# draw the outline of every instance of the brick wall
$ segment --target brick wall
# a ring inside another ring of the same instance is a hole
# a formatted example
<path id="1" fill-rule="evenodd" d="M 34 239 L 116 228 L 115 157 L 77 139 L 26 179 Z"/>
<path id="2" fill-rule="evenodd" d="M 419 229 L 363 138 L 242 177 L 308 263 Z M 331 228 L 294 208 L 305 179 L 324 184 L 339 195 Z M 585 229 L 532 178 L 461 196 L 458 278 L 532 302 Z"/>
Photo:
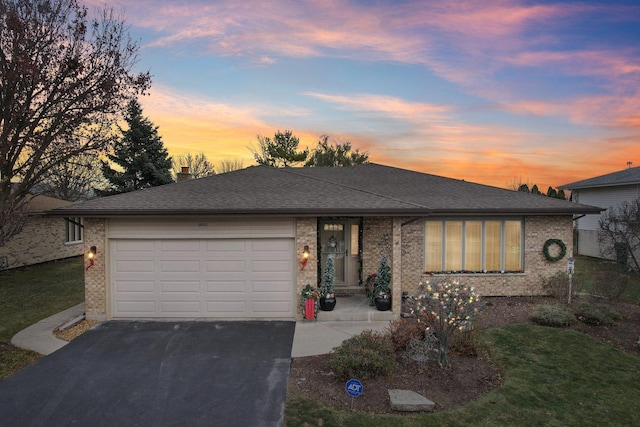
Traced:
<path id="1" fill-rule="evenodd" d="M 63 218 L 45 217 L 38 215 L 31 215 L 20 233 L 11 238 L 4 246 L 0 247 L 0 257 L 2 261 L 0 265 L 0 270 L 8 269 L 76 256 L 83 254 L 83 243 L 66 244 L 65 220 Z"/>
<path id="2" fill-rule="evenodd" d="M 303 287 L 309 284 L 314 288 L 317 284 L 318 277 L 317 270 L 318 257 L 317 238 L 317 220 L 314 216 L 313 218 L 296 218 L 296 234 L 295 253 L 297 273 L 296 276 L 296 296 L 294 301 L 296 305 L 296 314 L 301 314 L 301 308 L 299 303 L 301 291 Z M 301 263 L 300 263 L 305 244 L 309 246 L 310 254 L 306 267 L 301 270 Z"/>
<path id="3" fill-rule="evenodd" d="M 480 274 L 476 275 L 466 274 L 449 276 L 462 283 L 475 287 L 480 295 L 487 296 L 516 296 L 539 295 L 543 293 L 541 285 L 542 279 L 550 276 L 559 271 L 565 271 L 570 249 L 573 247 L 572 216 L 537 216 L 525 218 L 524 231 L 525 235 L 524 250 L 524 272 L 515 274 Z M 424 270 L 424 218 L 405 225 L 402 230 L 403 242 L 403 261 L 402 288 L 410 293 L 415 293 L 419 282 L 423 279 L 422 274 Z M 547 261 L 542 252 L 543 245 L 549 239 L 561 239 L 567 246 L 567 256 L 561 260 L 554 263 Z M 425 278 L 433 282 L 446 277 L 438 275 Z"/>
<path id="4" fill-rule="evenodd" d="M 107 316 L 107 293 L 106 270 L 106 262 L 105 219 L 99 219 L 85 218 L 85 234 L 84 253 L 88 253 L 90 246 L 96 246 L 97 252 L 94 261 L 94 265 L 85 271 L 85 292 L 86 314 L 88 319 L 104 320 Z M 86 259 L 84 264 L 89 265 Z"/>

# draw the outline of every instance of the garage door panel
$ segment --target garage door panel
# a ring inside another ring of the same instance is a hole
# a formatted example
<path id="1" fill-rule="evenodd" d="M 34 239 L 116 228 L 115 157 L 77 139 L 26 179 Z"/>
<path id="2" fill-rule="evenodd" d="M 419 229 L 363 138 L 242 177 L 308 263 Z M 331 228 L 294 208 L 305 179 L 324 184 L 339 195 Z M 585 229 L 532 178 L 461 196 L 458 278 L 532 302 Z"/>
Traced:
<path id="1" fill-rule="evenodd" d="M 118 301 L 117 300 L 115 310 L 123 316 L 140 316 L 139 312 L 140 313 L 146 314 L 151 318 L 156 312 L 156 306 L 155 301 Z"/>
<path id="2" fill-rule="evenodd" d="M 201 245 L 199 241 L 183 240 L 166 240 L 160 242 L 160 250 L 163 252 L 200 252 L 201 248 Z"/>
<path id="3" fill-rule="evenodd" d="M 260 293 L 265 294 L 273 293 L 271 294 L 283 293 L 288 294 L 290 291 L 290 282 L 284 280 L 282 281 L 253 281 L 251 284 L 251 292 L 254 294 Z"/>
<path id="4" fill-rule="evenodd" d="M 186 272 L 196 272 L 196 273 L 200 271 L 200 262 L 196 260 L 197 261 L 175 261 L 165 261 L 160 261 L 160 271 L 167 273 L 175 272 L 179 273 Z"/>
<path id="5" fill-rule="evenodd" d="M 206 272 L 211 273 L 231 272 L 232 273 L 243 273 L 247 270 L 246 261 L 244 260 L 229 260 L 227 261 L 208 261 L 205 266 Z"/>
<path id="6" fill-rule="evenodd" d="M 240 252 L 245 253 L 247 244 L 246 240 L 240 239 L 220 239 L 216 240 L 206 240 L 206 251 L 209 252 L 227 253 Z"/>
<path id="7" fill-rule="evenodd" d="M 291 318 L 294 313 L 294 267 L 295 261 L 293 239 L 276 239 L 148 240 L 114 240 L 111 244 L 112 263 L 113 317 L 184 317 L 235 318 Z"/>
<path id="8" fill-rule="evenodd" d="M 227 281 L 221 280 L 219 281 L 210 281 L 206 282 L 206 288 L 205 292 L 208 294 L 231 293 L 246 293 L 246 281 L 230 280 Z"/>
<path id="9" fill-rule="evenodd" d="M 128 273 L 142 272 L 145 273 L 153 273 L 155 270 L 155 262 L 152 260 L 142 260 L 130 261 L 122 260 L 120 261 L 116 261 L 116 267 L 119 272 Z"/>
<path id="10" fill-rule="evenodd" d="M 162 281 L 161 283 L 160 292 L 164 294 L 165 293 L 187 293 L 200 294 L 200 281 Z"/>
<path id="11" fill-rule="evenodd" d="M 155 252 L 155 242 L 152 240 L 119 240 L 115 242 L 115 248 L 118 252 L 122 253 L 129 252 L 139 253 L 150 252 Z"/>
<path id="12" fill-rule="evenodd" d="M 124 293 L 155 293 L 155 286 L 156 282 L 148 280 L 138 280 L 132 281 L 121 280 L 114 282 L 115 292 Z"/>
<path id="13" fill-rule="evenodd" d="M 245 316 L 246 308 L 246 301 L 206 301 L 206 312 L 213 315 L 224 314 L 231 317 L 240 317 Z"/>
<path id="14" fill-rule="evenodd" d="M 200 301 L 181 301 L 177 300 L 171 301 L 165 301 L 160 301 L 160 308 L 162 313 L 168 316 L 173 317 L 194 317 L 198 316 L 201 312 Z"/>

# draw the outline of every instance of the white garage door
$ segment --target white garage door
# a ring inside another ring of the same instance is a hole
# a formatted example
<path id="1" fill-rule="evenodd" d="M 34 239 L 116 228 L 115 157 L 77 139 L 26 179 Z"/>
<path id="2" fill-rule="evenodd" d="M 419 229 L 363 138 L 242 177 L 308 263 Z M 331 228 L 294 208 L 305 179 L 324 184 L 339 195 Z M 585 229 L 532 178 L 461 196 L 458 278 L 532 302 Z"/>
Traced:
<path id="1" fill-rule="evenodd" d="M 132 240 L 124 239 L 111 240 L 111 254 L 112 314 L 114 318 L 236 318 L 292 318 L 294 314 L 293 296 L 294 292 L 294 248 L 293 239 L 280 238 L 276 239 L 199 239 L 180 240 L 166 239 L 149 240 L 139 239 Z"/>

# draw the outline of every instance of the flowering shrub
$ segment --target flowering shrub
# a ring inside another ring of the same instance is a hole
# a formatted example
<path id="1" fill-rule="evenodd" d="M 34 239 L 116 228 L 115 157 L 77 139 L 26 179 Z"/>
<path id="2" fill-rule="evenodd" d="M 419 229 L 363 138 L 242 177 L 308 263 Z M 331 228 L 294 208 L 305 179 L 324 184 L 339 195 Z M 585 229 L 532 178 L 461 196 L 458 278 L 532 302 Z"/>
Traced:
<path id="1" fill-rule="evenodd" d="M 412 312 L 422 322 L 426 325 L 426 333 L 432 335 L 437 339 L 438 355 L 437 360 L 440 366 L 449 365 L 448 356 L 448 349 L 453 335 L 462 331 L 471 329 L 473 320 L 478 311 L 479 305 L 479 297 L 472 287 L 465 286 L 453 281 L 446 281 L 433 285 L 428 282 L 420 284 L 418 295 L 414 297 Z"/>

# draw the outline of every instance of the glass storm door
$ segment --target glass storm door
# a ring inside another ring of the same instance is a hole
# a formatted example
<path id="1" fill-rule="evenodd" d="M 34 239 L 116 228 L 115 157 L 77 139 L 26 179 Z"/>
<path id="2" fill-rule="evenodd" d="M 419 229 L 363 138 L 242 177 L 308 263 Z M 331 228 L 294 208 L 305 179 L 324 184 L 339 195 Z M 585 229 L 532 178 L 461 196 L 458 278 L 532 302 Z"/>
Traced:
<path id="1" fill-rule="evenodd" d="M 321 250 L 320 259 L 320 275 L 322 276 L 326 263 L 328 257 L 333 257 L 335 265 L 335 282 L 336 286 L 354 286 L 358 285 L 359 277 L 359 220 L 329 220 L 320 222 L 319 242 L 319 246 Z M 318 278 L 322 281 L 322 277 Z"/>

